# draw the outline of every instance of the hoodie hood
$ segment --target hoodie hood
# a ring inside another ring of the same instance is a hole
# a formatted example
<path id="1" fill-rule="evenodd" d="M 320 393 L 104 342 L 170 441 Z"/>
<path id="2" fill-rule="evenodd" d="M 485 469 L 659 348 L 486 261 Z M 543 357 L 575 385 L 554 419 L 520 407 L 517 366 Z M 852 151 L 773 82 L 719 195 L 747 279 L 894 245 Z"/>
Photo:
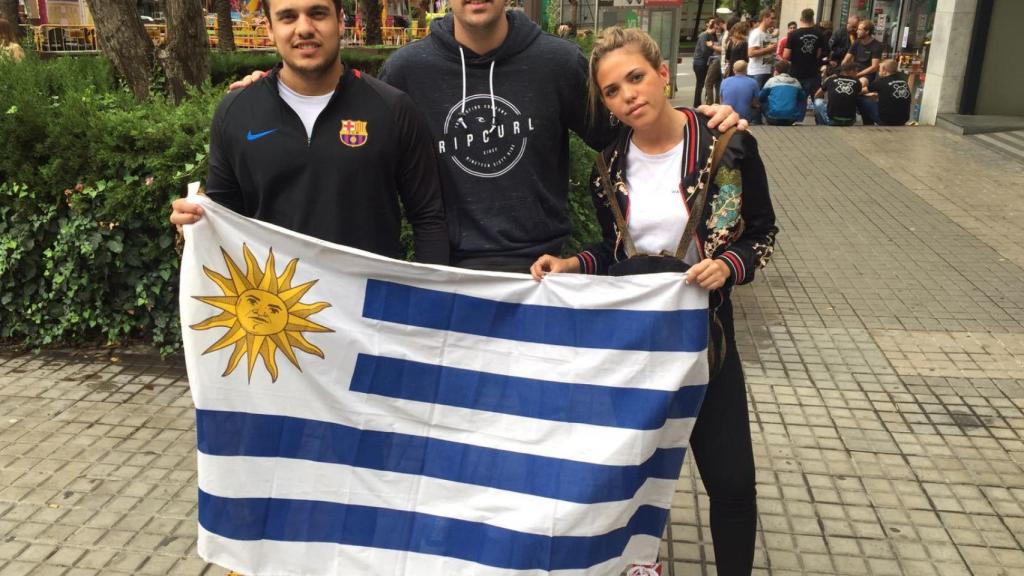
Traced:
<path id="1" fill-rule="evenodd" d="M 526 50 L 541 35 L 541 29 L 523 13 L 518 11 L 510 11 L 505 13 L 508 23 L 508 32 L 504 42 L 496 49 L 484 55 L 478 55 L 457 42 L 454 36 L 454 16 L 450 13 L 440 20 L 431 22 L 429 38 L 434 41 L 434 45 L 446 59 L 450 59 L 460 62 L 462 74 L 462 88 L 463 102 L 460 114 L 465 114 L 465 104 L 467 93 L 467 66 L 489 66 L 489 86 L 491 105 L 491 129 L 495 129 L 497 122 L 497 110 L 495 102 L 494 81 L 495 68 L 497 63 L 516 56 Z"/>
<path id="2" fill-rule="evenodd" d="M 448 14 L 442 18 L 431 21 L 429 38 L 433 43 L 435 48 L 447 59 L 460 61 L 460 47 L 464 53 L 466 65 L 485 65 L 495 62 L 499 64 L 504 60 L 520 54 L 536 41 L 542 32 L 539 26 L 528 18 L 523 12 L 514 10 L 506 12 L 509 27 L 506 39 L 498 48 L 484 55 L 478 55 L 460 45 L 454 37 L 454 18 L 452 14 Z"/>
<path id="3" fill-rule="evenodd" d="M 777 86 L 792 86 L 800 89 L 802 86 L 798 80 L 786 73 L 782 73 L 772 77 L 765 83 L 764 88 L 771 88 Z"/>

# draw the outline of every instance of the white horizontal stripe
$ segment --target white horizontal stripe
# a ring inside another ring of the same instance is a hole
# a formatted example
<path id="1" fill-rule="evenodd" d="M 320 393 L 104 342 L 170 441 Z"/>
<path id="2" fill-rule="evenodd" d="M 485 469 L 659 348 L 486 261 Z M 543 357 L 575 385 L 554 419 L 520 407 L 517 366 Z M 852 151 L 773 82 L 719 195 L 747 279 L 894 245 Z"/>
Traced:
<path id="1" fill-rule="evenodd" d="M 657 555 L 659 539 L 648 536 L 636 536 L 631 539 L 621 557 L 583 570 L 562 570 L 549 572 L 538 570 L 520 571 L 494 568 L 471 562 L 438 556 L 389 550 L 323 543 L 300 543 L 269 541 L 236 541 L 208 532 L 200 525 L 198 529 L 198 554 L 205 560 L 249 576 L 313 576 L 317 575 L 364 576 L 618 576 L 631 564 L 653 562 Z"/>
<path id="2" fill-rule="evenodd" d="M 211 495 L 232 498 L 269 498 L 320 501 L 409 511 L 486 524 L 511 530 L 547 536 L 597 536 L 625 526 L 641 504 L 669 509 L 677 480 L 648 479 L 632 500 L 591 504 L 581 504 L 421 476 L 303 461 L 268 458 L 211 456 L 200 453 L 198 459 L 198 487 Z"/>
<path id="3" fill-rule="evenodd" d="M 566 307 L 575 309 L 598 308 L 633 310 L 671 310 L 707 308 L 708 292 L 694 285 L 683 285 L 681 272 L 618 277 L 571 274 L 551 274 L 538 284 L 527 274 L 477 271 L 453 267 L 404 262 L 297 233 L 278 226 L 243 217 L 201 196 L 197 201 L 208 207 L 202 220 L 186 229 L 186 243 L 196 234 L 244 240 L 262 264 L 271 242 L 281 269 L 288 259 L 301 255 L 298 277 L 305 275 L 321 278 L 323 269 L 330 269 L 330 282 L 315 288 L 321 291 L 349 291 L 348 282 L 365 285 L 365 278 L 377 278 L 433 290 L 451 291 L 459 294 L 508 302 Z M 202 263 L 222 270 L 223 260 L 216 245 L 198 245 L 194 243 L 189 253 Z M 240 240 L 235 246 L 224 246 L 238 264 L 243 264 Z M 188 298 L 188 292 L 182 292 L 182 299 Z"/>
<path id="4" fill-rule="evenodd" d="M 683 386 L 706 384 L 708 380 L 706 350 L 695 352 L 654 352 L 605 350 L 548 345 L 482 337 L 438 330 L 384 323 L 375 326 L 379 334 L 366 353 L 432 364 L 511 376 L 560 382 L 673 391 Z"/>
<path id="5" fill-rule="evenodd" d="M 622 466 L 643 464 L 656 448 L 685 447 L 696 418 L 670 419 L 661 429 L 641 431 L 572 423 L 563 423 L 354 393 L 324 394 L 321 402 L 298 401 L 285 393 L 245 394 L 241 399 L 234 385 L 206 384 L 200 401 L 195 406 L 200 409 L 279 415 L 336 423 L 360 429 L 426 437 L 496 449 L 582 462 Z"/>

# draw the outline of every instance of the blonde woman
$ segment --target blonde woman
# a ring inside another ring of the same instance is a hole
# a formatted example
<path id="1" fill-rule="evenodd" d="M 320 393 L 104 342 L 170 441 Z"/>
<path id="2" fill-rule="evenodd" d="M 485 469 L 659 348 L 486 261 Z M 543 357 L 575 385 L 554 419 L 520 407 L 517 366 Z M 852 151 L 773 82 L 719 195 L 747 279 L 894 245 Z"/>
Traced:
<path id="1" fill-rule="evenodd" d="M 733 286 L 752 281 L 756 269 L 763 267 L 771 256 L 777 231 L 765 173 L 754 138 L 739 131 L 731 139 L 706 198 L 702 217 L 684 261 L 690 266 L 684 280 L 708 290 L 712 347 L 724 353 L 713 372 L 689 443 L 711 502 L 711 527 L 718 573 L 724 576 L 749 574 L 752 566 L 756 520 L 754 469 L 744 378 L 735 343 L 730 293 Z M 546 254 L 535 261 L 530 271 L 538 281 L 551 272 L 607 273 L 609 266 L 624 259 L 621 230 L 616 229 L 610 202 L 618 203 L 638 252 L 650 254 L 675 251 L 697 196 L 696 186 L 717 132 L 709 129 L 705 120 L 691 109 L 673 109 L 664 92 L 670 74 L 653 39 L 639 30 L 614 27 L 604 30 L 595 41 L 588 70 L 593 105 L 599 99 L 627 129 L 602 153 L 609 170 L 615 198 L 605 193 L 595 170 L 591 189 L 603 233 L 602 243 L 567 259 Z"/>
<path id="2" fill-rule="evenodd" d="M 18 42 L 17 29 L 14 25 L 5 19 L 0 18 L 0 58 L 8 58 L 16 62 L 20 62 L 24 57 L 24 51 Z"/>
<path id="3" fill-rule="evenodd" d="M 733 75 L 732 69 L 735 62 L 741 60 L 748 61 L 748 39 L 750 31 L 750 24 L 746 21 L 741 21 L 733 25 L 729 31 L 729 35 L 724 48 L 726 63 L 726 69 L 724 73 L 724 77 L 728 77 Z"/>

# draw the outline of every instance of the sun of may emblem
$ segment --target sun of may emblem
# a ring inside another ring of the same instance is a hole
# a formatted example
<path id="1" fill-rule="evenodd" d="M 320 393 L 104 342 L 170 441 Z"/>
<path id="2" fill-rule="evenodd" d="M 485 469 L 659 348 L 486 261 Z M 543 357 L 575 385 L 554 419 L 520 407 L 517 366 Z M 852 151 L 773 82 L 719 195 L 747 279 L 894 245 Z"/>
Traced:
<path id="1" fill-rule="evenodd" d="M 304 337 L 302 332 L 334 332 L 312 321 L 307 318 L 330 306 L 327 302 L 305 303 L 299 301 L 317 281 L 313 280 L 296 286 L 291 285 L 299 259 L 290 260 L 281 276 L 277 276 L 272 248 L 262 270 L 250 249 L 243 243 L 243 253 L 247 271 L 243 273 L 223 248 L 221 250 L 230 276 L 224 276 L 204 266 L 204 272 L 224 293 L 220 296 L 193 296 L 198 300 L 220 309 L 221 313 L 191 326 L 195 330 L 205 330 L 213 328 L 228 328 L 227 333 L 205 351 L 203 355 L 235 345 L 223 376 L 227 376 L 236 368 L 243 356 L 247 356 L 248 376 L 250 382 L 258 356 L 262 358 L 265 366 L 274 382 L 278 376 L 276 354 L 279 349 L 296 368 L 301 369 L 294 348 L 324 359 L 324 353 Z"/>

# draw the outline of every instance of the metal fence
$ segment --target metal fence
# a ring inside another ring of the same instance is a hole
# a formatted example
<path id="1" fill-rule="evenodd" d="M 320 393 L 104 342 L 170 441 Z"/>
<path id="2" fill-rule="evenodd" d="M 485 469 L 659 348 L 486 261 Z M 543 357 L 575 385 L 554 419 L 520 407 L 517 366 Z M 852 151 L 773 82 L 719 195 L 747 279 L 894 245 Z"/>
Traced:
<path id="1" fill-rule="evenodd" d="M 35 49 L 41 53 L 87 53 L 99 51 L 100 46 L 94 26 L 84 25 L 74 26 L 52 25 L 40 25 L 32 28 Z M 261 25 L 244 23 L 235 23 L 233 27 L 235 47 L 240 50 L 264 50 L 273 48 L 273 42 L 267 35 L 265 27 Z M 412 41 L 424 38 L 428 32 L 427 27 L 420 28 L 415 23 L 410 27 L 381 26 L 382 43 L 386 45 L 400 46 Z M 342 38 L 342 44 L 352 46 L 365 46 L 366 32 L 365 27 L 350 27 L 345 29 Z M 154 43 L 160 45 L 166 38 L 166 26 L 162 24 L 145 24 L 145 30 Z M 207 32 L 211 48 L 216 48 L 218 43 L 216 28 L 208 28 Z"/>

